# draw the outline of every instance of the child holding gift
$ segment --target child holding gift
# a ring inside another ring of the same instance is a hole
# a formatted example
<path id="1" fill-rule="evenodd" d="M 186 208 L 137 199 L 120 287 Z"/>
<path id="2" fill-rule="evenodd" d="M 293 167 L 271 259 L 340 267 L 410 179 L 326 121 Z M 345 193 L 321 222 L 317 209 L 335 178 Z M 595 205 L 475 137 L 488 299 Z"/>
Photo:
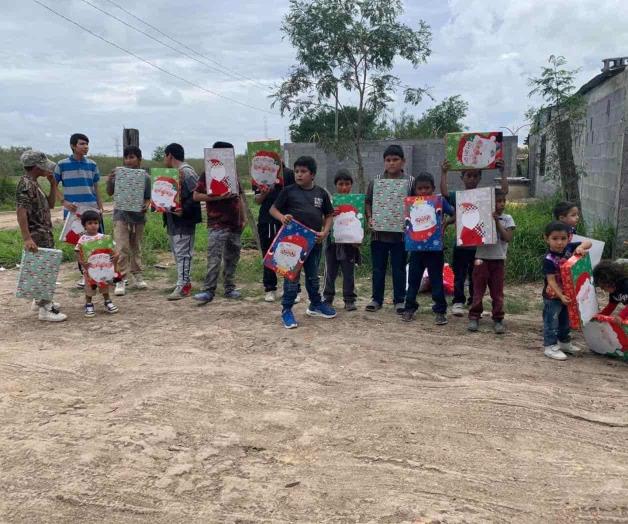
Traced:
<path id="1" fill-rule="evenodd" d="M 333 207 L 329 193 L 323 188 L 316 185 L 314 181 L 317 168 L 315 160 L 308 156 L 302 156 L 296 160 L 294 164 L 295 184 L 287 187 L 281 191 L 270 210 L 270 215 L 283 224 L 288 224 L 293 218 L 316 232 L 317 242 L 303 265 L 305 276 L 305 284 L 310 302 L 306 315 L 327 318 L 333 318 L 337 315 L 334 309 L 322 301 L 319 289 L 318 269 L 321 253 L 321 245 L 329 233 L 333 219 Z M 284 282 L 284 292 L 282 300 L 282 321 L 285 328 L 292 329 L 298 326 L 292 310 L 298 291 L 299 286 L 298 281 L 292 281 L 286 278 Z"/>
<path id="2" fill-rule="evenodd" d="M 574 355 L 580 353 L 581 349 L 571 344 L 570 339 L 570 326 L 567 306 L 571 301 L 563 292 L 560 266 L 573 255 L 583 255 L 591 248 L 591 241 L 570 243 L 571 228 L 563 222 L 554 221 L 546 226 L 544 234 L 548 249 L 543 260 L 544 287 L 543 292 L 544 305 L 543 314 L 543 321 L 544 355 L 555 360 L 563 360 L 567 358 L 566 353 Z"/>
<path id="3" fill-rule="evenodd" d="M 580 219 L 580 210 L 574 203 L 567 201 L 561 201 L 554 206 L 553 213 L 554 219 L 567 224 L 570 228 L 570 235 L 576 234 L 576 229 Z"/>
<path id="4" fill-rule="evenodd" d="M 81 237 L 75 247 L 78 261 L 82 268 L 85 275 L 87 270 L 85 265 L 86 261 L 81 257 L 81 246 L 87 242 L 94 240 L 99 240 L 103 238 L 105 234 L 99 233 L 99 229 L 101 220 L 101 216 L 96 210 L 87 210 L 81 216 L 81 222 L 84 228 L 85 232 Z M 95 310 L 92 298 L 98 291 L 98 286 L 89 284 L 88 279 L 86 279 L 85 290 L 85 317 L 90 318 L 95 316 Z M 114 314 L 118 312 L 118 307 L 110 300 L 109 286 L 99 289 L 102 295 L 104 300 L 105 311 L 110 314 Z M 114 255 L 114 261 L 117 261 L 117 255 Z"/>
<path id="5" fill-rule="evenodd" d="M 412 321 L 419 306 L 416 300 L 424 270 L 427 269 L 432 291 L 432 298 L 434 302 L 432 309 L 435 315 L 435 324 L 440 325 L 448 324 L 446 315 L 447 307 L 443 284 L 444 250 L 438 251 L 411 251 L 408 275 L 408 288 L 406 293 L 405 308 L 401 320 Z M 435 184 L 433 176 L 429 173 L 422 172 L 414 180 L 412 191 L 412 196 L 429 196 L 434 194 Z M 454 216 L 454 211 L 447 201 L 443 198 L 443 213 L 450 216 Z M 443 226 L 447 225 L 443 221 Z"/>
<path id="6" fill-rule="evenodd" d="M 505 328 L 503 323 L 504 313 L 504 295 L 505 261 L 509 242 L 512 240 L 515 227 L 515 223 L 512 217 L 504 212 L 506 204 L 506 195 L 500 190 L 496 190 L 495 199 L 495 208 L 494 217 L 499 241 L 493 245 L 485 245 L 477 247 L 474 269 L 472 274 L 474 295 L 472 305 L 469 311 L 469 321 L 468 330 L 474 332 L 479 330 L 479 323 L 483 310 L 483 298 L 487 288 L 489 289 L 492 302 L 492 319 L 494 323 L 494 333 L 499 334 L 505 333 Z"/>
<path id="7" fill-rule="evenodd" d="M 343 276 L 343 294 L 345 311 L 354 311 L 357 309 L 355 303 L 357 296 L 355 292 L 355 266 L 360 264 L 360 251 L 359 246 L 348 244 L 339 244 L 332 242 L 330 238 L 325 249 L 325 285 L 323 295 L 325 303 L 332 307 L 335 294 L 335 281 L 340 269 Z M 349 171 L 342 169 L 337 172 L 334 179 L 334 183 L 337 193 L 342 194 L 347 194 L 351 193 L 353 183 L 353 179 Z"/>
<path id="8" fill-rule="evenodd" d="M 456 316 L 463 316 L 465 303 L 465 281 L 469 279 L 469 296 L 467 304 L 471 305 L 474 296 L 472 274 L 476 256 L 476 247 L 463 247 L 454 245 L 452 261 L 454 276 L 454 293 L 452 309 L 452 314 Z M 450 168 L 450 163 L 446 159 L 441 165 L 441 173 L 440 190 L 455 210 L 456 204 L 455 191 L 448 192 L 448 172 Z M 465 190 L 476 189 L 482 180 L 482 169 L 463 170 L 460 175 Z M 499 160 L 495 164 L 501 175 L 501 190 L 503 194 L 508 194 L 508 180 L 505 173 L 503 161 Z"/>
<path id="9" fill-rule="evenodd" d="M 612 315 L 615 310 L 620 303 L 625 306 L 618 315 L 619 321 L 628 322 L 628 272 L 625 266 L 616 262 L 606 261 L 602 261 L 593 269 L 593 274 L 595 285 L 600 288 L 609 293 L 609 298 L 608 305 L 600 311 L 600 315 Z"/>
<path id="10" fill-rule="evenodd" d="M 114 236 L 117 246 L 117 252 L 119 257 L 118 268 L 121 274 L 126 278 L 129 272 L 133 277 L 136 289 L 146 289 L 147 285 L 142 277 L 141 258 L 141 247 L 146 219 L 146 212 L 150 204 L 151 192 L 151 179 L 148 173 L 144 171 L 144 204 L 141 212 L 113 210 Z M 126 146 L 123 152 L 124 166 L 131 169 L 141 169 L 142 153 L 139 147 L 133 146 Z M 115 169 L 108 178 L 106 188 L 108 195 L 113 195 L 115 190 Z M 121 279 L 116 285 L 114 292 L 116 296 L 124 296 L 126 291 L 125 280 Z"/>

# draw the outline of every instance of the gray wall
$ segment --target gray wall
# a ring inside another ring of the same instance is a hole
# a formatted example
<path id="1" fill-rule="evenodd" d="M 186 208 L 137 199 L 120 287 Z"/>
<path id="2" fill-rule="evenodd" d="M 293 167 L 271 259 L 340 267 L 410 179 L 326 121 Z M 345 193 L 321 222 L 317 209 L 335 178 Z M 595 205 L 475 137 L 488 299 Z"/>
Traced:
<path id="1" fill-rule="evenodd" d="M 413 140 L 399 140 L 371 141 L 363 144 L 363 159 L 366 179 L 371 180 L 379 173 L 383 172 L 383 152 L 389 144 L 400 144 L 404 150 L 406 161 L 406 171 L 415 175 L 422 171 L 429 171 L 434 177 L 438 188 L 440 181 L 440 165 L 444 158 L 445 152 L 445 146 L 443 139 L 417 139 Z M 338 169 L 343 168 L 349 169 L 354 175 L 357 171 L 357 166 L 353 160 L 349 159 L 340 160 L 333 152 L 326 152 L 315 143 L 286 143 L 284 147 L 284 156 L 286 164 L 291 167 L 293 162 L 301 155 L 308 155 L 314 157 L 318 164 L 317 183 L 331 191 L 333 190 L 333 179 Z M 504 138 L 504 156 L 507 176 L 516 176 L 517 137 L 509 136 Z M 484 172 L 481 186 L 489 185 L 500 174 L 496 170 Z M 449 182 L 451 189 L 461 189 L 462 185 L 458 173 L 452 173 L 449 177 Z"/>

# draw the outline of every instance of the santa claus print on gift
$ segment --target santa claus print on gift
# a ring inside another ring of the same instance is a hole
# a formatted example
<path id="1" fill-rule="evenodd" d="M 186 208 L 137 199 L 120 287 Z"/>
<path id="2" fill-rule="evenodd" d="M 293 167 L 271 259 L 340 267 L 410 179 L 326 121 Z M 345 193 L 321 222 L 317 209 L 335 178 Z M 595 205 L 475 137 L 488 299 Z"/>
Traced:
<path id="1" fill-rule="evenodd" d="M 496 162 L 503 159 L 503 152 L 502 148 L 503 134 L 499 132 L 467 132 L 463 133 L 448 133 L 446 136 L 446 155 L 450 165 L 450 170 L 481 169 L 495 169 Z"/>
<path id="2" fill-rule="evenodd" d="M 180 209 L 179 188 L 179 170 L 171 168 L 151 168 L 150 172 L 152 180 L 151 199 L 151 207 L 157 212 L 163 213 Z"/>
<path id="3" fill-rule="evenodd" d="M 206 148 L 204 152 L 205 154 L 205 171 L 207 194 L 211 196 L 222 196 L 228 193 L 238 194 L 237 175 L 235 161 L 235 152 L 233 148 Z"/>
<path id="4" fill-rule="evenodd" d="M 265 140 L 267 141 L 248 142 L 247 147 L 247 151 L 252 181 L 254 186 L 267 186 L 271 187 L 276 184 L 282 185 L 283 183 L 281 152 L 281 144 L 279 140 Z"/>
<path id="5" fill-rule="evenodd" d="M 438 195 L 432 196 L 418 196 L 406 197 L 404 200 L 404 210 L 405 222 L 404 231 L 406 251 L 440 251 L 443 249 L 442 232 L 442 198 Z"/>
<path id="6" fill-rule="evenodd" d="M 294 220 L 288 224 L 283 226 L 279 231 L 267 253 L 264 258 L 264 265 L 274 271 L 279 275 L 293 281 L 297 280 L 304 262 L 314 246 L 316 239 L 316 235 L 314 231 Z"/>
<path id="7" fill-rule="evenodd" d="M 456 192 L 456 228 L 457 246 L 471 247 L 497 243 L 497 234 L 495 222 L 493 215 L 495 207 L 495 188 L 480 188 L 476 189 Z"/>
<path id="8" fill-rule="evenodd" d="M 332 233 L 332 238 L 333 242 L 341 244 L 361 244 L 364 238 L 364 217 L 365 195 L 361 194 L 333 194 L 334 217 Z"/>

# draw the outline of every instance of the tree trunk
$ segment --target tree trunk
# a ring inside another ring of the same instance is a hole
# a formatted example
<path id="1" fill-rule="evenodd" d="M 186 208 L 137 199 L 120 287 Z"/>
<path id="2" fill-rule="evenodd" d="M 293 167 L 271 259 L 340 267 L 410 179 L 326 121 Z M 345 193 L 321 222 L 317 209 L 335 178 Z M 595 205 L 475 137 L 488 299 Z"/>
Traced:
<path id="1" fill-rule="evenodd" d="M 556 125 L 556 143 L 559 165 L 561 186 L 564 198 L 581 208 L 581 204 L 578 175 L 573 157 L 571 127 L 569 119 L 562 119 Z"/>
<path id="2" fill-rule="evenodd" d="M 361 141 L 359 137 L 355 141 L 355 146 L 357 166 L 358 166 L 357 173 L 357 184 L 358 191 L 364 193 L 366 189 L 364 174 L 364 168 L 362 156 L 361 151 Z"/>

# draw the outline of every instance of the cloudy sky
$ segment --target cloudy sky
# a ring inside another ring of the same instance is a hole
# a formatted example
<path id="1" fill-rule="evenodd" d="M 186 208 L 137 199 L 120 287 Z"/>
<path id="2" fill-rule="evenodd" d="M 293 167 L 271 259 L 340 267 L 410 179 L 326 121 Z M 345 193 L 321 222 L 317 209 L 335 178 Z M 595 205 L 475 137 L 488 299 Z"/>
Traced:
<path id="1" fill-rule="evenodd" d="M 187 46 L 182 47 L 116 7 L 111 0 L 38 0 L 106 39 L 179 77 L 170 76 L 51 13 L 33 0 L 6 1 L 0 21 L 0 145 L 30 145 L 50 153 L 66 151 L 70 133 L 80 131 L 89 135 L 93 153 L 114 154 L 124 126 L 139 128 L 142 147 L 147 157 L 157 145 L 175 141 L 184 145 L 188 156 L 201 157 L 202 148 L 219 139 L 232 141 L 242 153 L 248 140 L 269 136 L 287 140 L 289 120 L 270 108 L 267 96 L 294 63 L 294 52 L 280 32 L 281 17 L 288 11 L 289 1 L 202 0 L 115 0 L 118 5 Z M 418 19 L 424 19 L 433 30 L 432 54 L 427 64 L 415 69 L 400 60 L 394 70 L 407 85 L 429 86 L 436 101 L 459 93 L 471 106 L 465 125 L 477 130 L 525 124 L 523 115 L 529 105 L 527 77 L 538 72 L 550 54 L 564 54 L 572 68 L 579 67 L 578 86 L 598 73 L 602 58 L 628 54 L 628 3 L 623 0 L 537 0 L 496 2 L 485 0 L 451 0 L 439 3 L 425 0 L 406 1 L 405 22 L 416 28 Z M 184 56 L 98 11 L 93 5 L 190 55 Z M 429 101 L 411 110 L 419 114 L 433 103 Z M 398 113 L 404 107 L 399 101 L 393 109 Z"/>

